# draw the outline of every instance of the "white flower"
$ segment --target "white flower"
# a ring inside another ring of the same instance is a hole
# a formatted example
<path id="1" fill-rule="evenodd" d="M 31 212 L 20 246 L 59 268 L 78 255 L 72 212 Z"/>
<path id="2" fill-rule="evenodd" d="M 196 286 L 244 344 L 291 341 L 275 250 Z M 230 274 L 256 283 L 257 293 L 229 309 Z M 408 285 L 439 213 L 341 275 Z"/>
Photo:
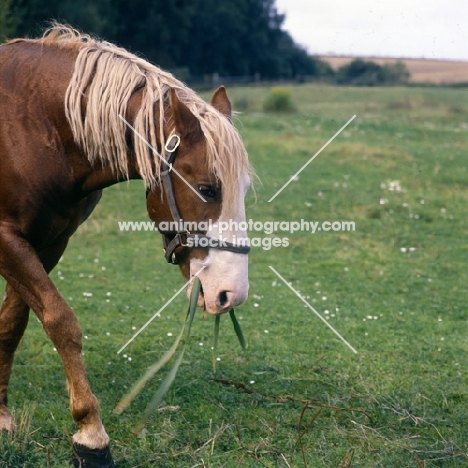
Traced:
<path id="1" fill-rule="evenodd" d="M 388 184 L 388 190 L 390 191 L 394 191 L 398 192 L 402 191 L 400 182 L 399 180 L 395 180 L 393 181 L 389 181 Z"/>

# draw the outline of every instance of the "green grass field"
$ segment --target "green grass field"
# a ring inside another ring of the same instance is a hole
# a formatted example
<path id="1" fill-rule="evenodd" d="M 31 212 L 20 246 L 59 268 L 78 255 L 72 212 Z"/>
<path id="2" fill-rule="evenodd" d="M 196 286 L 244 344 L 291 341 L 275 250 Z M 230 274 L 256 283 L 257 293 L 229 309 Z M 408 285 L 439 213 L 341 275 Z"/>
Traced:
<path id="1" fill-rule="evenodd" d="M 182 294 L 119 356 L 118 350 L 185 282 L 177 269 L 164 263 L 159 235 L 149 232 L 119 232 L 117 221 L 147 219 L 142 182 L 124 183 L 108 189 L 91 219 L 78 231 L 52 277 L 79 317 L 84 336 L 84 352 L 93 388 L 101 402 L 103 419 L 112 440 L 112 451 L 118 467 L 378 467 L 468 467 L 468 328 L 467 324 L 468 246 L 468 158 L 468 99 L 466 90 L 441 88 L 341 88 L 311 85 L 289 88 L 296 112 L 264 114 L 262 107 L 268 88 L 236 88 L 229 91 L 235 108 L 244 111 L 235 118 L 261 182 L 247 200 L 247 217 L 259 221 L 355 221 L 355 232 L 276 233 L 289 239 L 289 246 L 269 249 L 253 248 L 250 257 L 250 299 L 236 311 L 249 345 L 242 354 L 228 317 L 221 319 L 218 371 L 213 375 L 211 351 L 214 319 L 196 317 L 184 363 L 159 412 L 137 438 L 131 432 L 167 371 L 158 374 L 122 416 L 112 415 L 112 409 L 137 378 L 169 348 L 182 325 L 188 300 Z M 20 426 L 13 439 L 0 436 L 0 467 L 65 467 L 71 454 L 70 438 L 74 431 L 61 362 L 33 313 L 17 355 L 10 390 L 10 406 Z M 356 118 L 287 188 L 268 204 L 275 192 L 355 114 Z M 272 266 L 359 352 L 355 355 L 268 267 Z M 244 389 L 215 382 L 213 377 L 244 384 Z M 252 231 L 250 236 L 274 237 Z"/>

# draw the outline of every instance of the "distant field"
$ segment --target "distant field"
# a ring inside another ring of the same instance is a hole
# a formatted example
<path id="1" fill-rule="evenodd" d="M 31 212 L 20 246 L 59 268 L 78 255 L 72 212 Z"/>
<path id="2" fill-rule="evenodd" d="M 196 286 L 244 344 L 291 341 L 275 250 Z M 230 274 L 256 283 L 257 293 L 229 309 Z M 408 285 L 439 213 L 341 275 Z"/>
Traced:
<path id="1" fill-rule="evenodd" d="M 410 82 L 423 83 L 427 82 L 439 84 L 448 83 L 453 83 L 468 82 L 468 62 L 461 61 L 439 60 L 416 59 L 371 58 L 364 59 L 373 61 L 381 65 L 387 63 L 392 63 L 398 60 L 404 62 L 410 73 Z M 323 56 L 321 58 L 329 63 L 335 70 L 355 59 L 357 57 L 345 57 Z"/>

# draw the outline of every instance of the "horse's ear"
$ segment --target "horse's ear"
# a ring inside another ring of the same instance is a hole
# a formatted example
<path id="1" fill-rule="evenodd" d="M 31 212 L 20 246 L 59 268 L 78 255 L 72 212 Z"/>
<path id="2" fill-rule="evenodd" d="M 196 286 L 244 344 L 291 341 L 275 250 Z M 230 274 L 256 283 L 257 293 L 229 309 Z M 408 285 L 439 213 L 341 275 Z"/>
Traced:
<path id="1" fill-rule="evenodd" d="M 188 137 L 195 138 L 203 135 L 200 124 L 197 118 L 184 103 L 180 101 L 174 89 L 171 87 L 171 107 L 173 119 L 177 131 L 181 137 Z"/>
<path id="2" fill-rule="evenodd" d="M 219 86 L 215 91 L 212 96 L 211 101 L 211 105 L 230 120 L 232 116 L 232 111 L 231 104 L 229 100 L 226 92 L 226 88 L 223 86 Z"/>

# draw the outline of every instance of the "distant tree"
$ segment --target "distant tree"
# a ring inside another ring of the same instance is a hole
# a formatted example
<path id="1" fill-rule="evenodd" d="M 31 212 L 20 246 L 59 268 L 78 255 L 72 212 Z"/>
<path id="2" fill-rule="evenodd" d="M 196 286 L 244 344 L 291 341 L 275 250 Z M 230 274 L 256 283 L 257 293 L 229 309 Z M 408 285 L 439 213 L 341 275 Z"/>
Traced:
<path id="1" fill-rule="evenodd" d="M 379 84 L 380 76 L 379 77 L 380 66 L 372 61 L 365 61 L 360 59 L 356 59 L 338 69 L 337 76 L 337 83 L 370 86 Z"/>
<path id="2" fill-rule="evenodd" d="M 393 64 L 388 64 L 381 66 L 374 62 L 360 59 L 356 59 L 351 62 L 339 68 L 336 74 L 336 83 L 360 86 L 394 85 L 407 82 L 409 78 L 409 73 L 405 65 L 401 62 L 397 62 Z"/>
<path id="3" fill-rule="evenodd" d="M 112 11 L 111 4 L 113 0 L 103 0 L 98 2 L 91 0 L 83 0 L 78 2 L 71 0 L 10 0 L 9 15 L 14 25 L 14 30 L 13 32 L 16 37 L 35 37 L 41 34 L 49 22 L 54 19 L 60 21 L 65 22 L 84 31 L 99 34 L 105 29 L 108 22 L 113 19 L 111 14 L 108 13 Z"/>
<path id="4" fill-rule="evenodd" d="M 306 50 L 294 43 L 291 37 L 286 32 L 283 41 L 284 44 L 282 52 L 283 60 L 283 69 L 281 73 L 281 78 L 294 79 L 298 79 L 319 78 L 321 77 L 326 78 L 334 75 L 334 71 L 328 63 L 316 57 L 310 56 Z"/>
<path id="5" fill-rule="evenodd" d="M 68 23 L 77 28 L 118 44 L 165 68 L 173 70 L 184 70 L 184 80 L 190 75 L 200 77 L 206 74 L 214 74 L 234 76 L 243 75 L 256 75 L 268 79 L 316 76 L 329 71 L 324 63 L 308 55 L 306 51 L 295 43 L 289 34 L 282 29 L 285 16 L 278 13 L 274 0 L 132 0 L 80 0 L 0 0 L 0 33 L 4 36 L 36 36 L 42 33 L 48 19 L 55 19 Z"/>
<path id="6" fill-rule="evenodd" d="M 0 42 L 14 35 L 15 29 L 14 20 L 11 14 L 11 10 L 12 0 L 0 0 Z"/>
<path id="7" fill-rule="evenodd" d="M 400 84 L 407 83 L 409 79 L 410 74 L 405 64 L 400 61 L 396 62 L 382 65 L 381 69 L 381 73 L 383 77 L 385 84 Z"/>

